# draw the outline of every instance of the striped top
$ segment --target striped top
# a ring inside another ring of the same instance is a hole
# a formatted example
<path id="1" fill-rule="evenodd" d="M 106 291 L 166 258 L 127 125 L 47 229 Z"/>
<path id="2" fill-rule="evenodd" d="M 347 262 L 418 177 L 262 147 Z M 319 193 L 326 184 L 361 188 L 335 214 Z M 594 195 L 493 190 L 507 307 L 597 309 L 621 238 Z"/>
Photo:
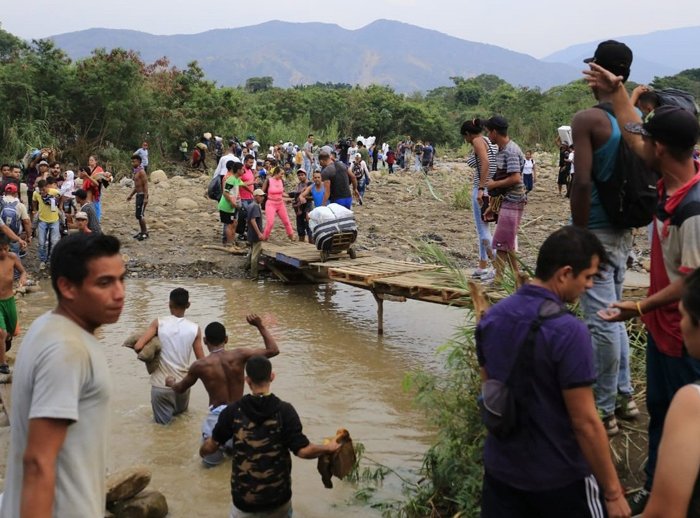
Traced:
<path id="1" fill-rule="evenodd" d="M 490 141 L 487 136 L 482 136 L 487 146 L 487 153 L 489 161 L 489 170 L 488 175 L 490 179 L 495 175 L 496 169 L 496 154 L 498 151 L 498 146 Z M 473 187 L 478 189 L 481 175 L 481 169 L 480 160 L 473 151 L 467 158 L 467 165 L 473 168 L 475 172 L 473 179 Z"/>

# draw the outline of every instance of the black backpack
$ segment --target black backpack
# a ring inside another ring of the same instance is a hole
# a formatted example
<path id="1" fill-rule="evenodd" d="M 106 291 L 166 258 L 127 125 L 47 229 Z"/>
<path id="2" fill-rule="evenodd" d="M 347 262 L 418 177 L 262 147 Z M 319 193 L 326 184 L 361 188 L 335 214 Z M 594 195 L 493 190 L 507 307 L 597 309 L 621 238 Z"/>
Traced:
<path id="1" fill-rule="evenodd" d="M 223 194 L 222 187 L 222 176 L 217 174 L 210 181 L 207 190 L 207 196 L 211 199 L 218 202 Z"/>
<path id="2" fill-rule="evenodd" d="M 658 196 L 656 187 L 659 177 L 658 173 L 649 168 L 640 156 L 635 153 L 627 144 L 621 136 L 617 152 L 614 169 L 609 178 L 604 181 L 594 178 L 594 182 L 602 205 L 610 222 L 613 227 L 622 229 L 644 227 L 651 222 L 656 208 Z M 601 103 L 595 107 L 605 111 L 615 117 L 610 103 Z"/>
<path id="3" fill-rule="evenodd" d="M 666 88 L 652 91 L 658 96 L 660 106 L 668 105 L 682 108 L 688 111 L 697 117 L 699 110 L 694 96 L 686 91 L 674 88 Z"/>

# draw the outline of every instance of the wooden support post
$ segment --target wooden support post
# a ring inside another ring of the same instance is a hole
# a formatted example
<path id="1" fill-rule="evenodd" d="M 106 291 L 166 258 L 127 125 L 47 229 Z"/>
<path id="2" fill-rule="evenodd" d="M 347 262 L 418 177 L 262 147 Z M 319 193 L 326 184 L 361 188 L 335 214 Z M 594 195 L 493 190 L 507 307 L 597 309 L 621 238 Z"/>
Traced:
<path id="1" fill-rule="evenodd" d="M 478 323 L 488 309 L 490 305 L 486 297 L 484 289 L 482 285 L 470 280 L 468 284 L 476 321 Z"/>
<path id="2" fill-rule="evenodd" d="M 377 304 L 377 329 L 378 335 L 383 335 L 383 299 L 379 296 L 373 291 L 373 295 Z"/>

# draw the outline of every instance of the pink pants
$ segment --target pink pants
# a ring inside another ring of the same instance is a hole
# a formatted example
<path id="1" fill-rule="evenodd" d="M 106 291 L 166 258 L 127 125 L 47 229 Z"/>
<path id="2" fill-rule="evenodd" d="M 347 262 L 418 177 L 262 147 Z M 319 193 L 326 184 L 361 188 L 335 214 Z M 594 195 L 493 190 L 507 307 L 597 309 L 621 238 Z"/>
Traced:
<path id="1" fill-rule="evenodd" d="M 267 239 L 270 235 L 272 231 L 277 214 L 278 215 L 284 226 L 288 236 L 293 236 L 294 233 L 292 228 L 284 201 L 273 201 L 269 199 L 266 202 L 265 212 L 266 218 L 266 223 L 263 235 L 263 239 Z"/>

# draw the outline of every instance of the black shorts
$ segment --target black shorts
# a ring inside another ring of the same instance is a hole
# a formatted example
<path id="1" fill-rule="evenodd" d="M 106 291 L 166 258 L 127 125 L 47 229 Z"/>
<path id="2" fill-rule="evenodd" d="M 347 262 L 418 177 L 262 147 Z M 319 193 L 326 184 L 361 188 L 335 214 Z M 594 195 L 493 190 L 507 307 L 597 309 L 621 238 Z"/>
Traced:
<path id="1" fill-rule="evenodd" d="M 225 212 L 220 210 L 219 212 L 220 216 L 220 221 L 225 224 L 232 224 L 236 219 L 237 221 L 237 215 L 236 210 L 232 213 Z"/>
<path id="2" fill-rule="evenodd" d="M 551 490 L 535 491 L 522 491 L 503 483 L 485 473 L 483 484 L 481 518 L 523 517 L 536 516 L 542 518 L 601 518 L 607 515 L 602 493 L 592 475 L 561 488 Z"/>
<path id="3" fill-rule="evenodd" d="M 145 193 L 136 193 L 135 198 L 135 216 L 138 221 L 144 218 L 146 205 L 145 200 Z"/>
<path id="4" fill-rule="evenodd" d="M 557 184 L 560 185 L 566 185 L 569 177 L 570 168 L 562 168 L 559 170 Z"/>

